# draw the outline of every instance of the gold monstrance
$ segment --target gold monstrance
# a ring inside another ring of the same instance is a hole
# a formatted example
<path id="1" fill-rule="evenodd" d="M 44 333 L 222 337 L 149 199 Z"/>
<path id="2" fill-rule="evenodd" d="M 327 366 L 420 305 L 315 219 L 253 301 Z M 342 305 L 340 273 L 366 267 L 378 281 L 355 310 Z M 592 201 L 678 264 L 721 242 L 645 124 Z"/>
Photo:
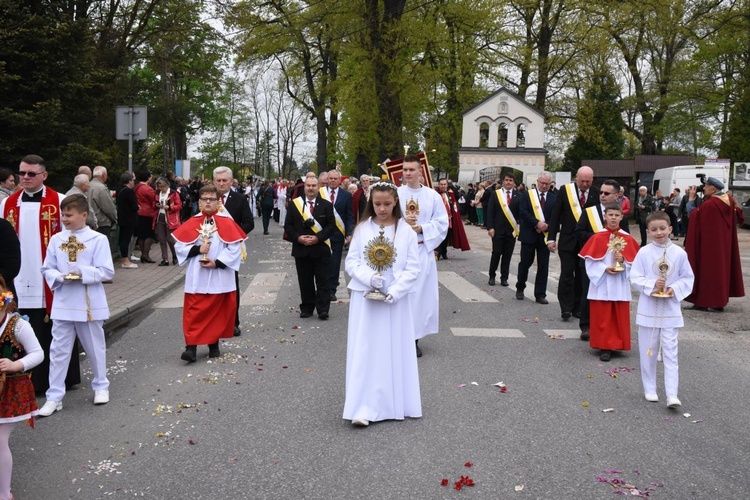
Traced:
<path id="1" fill-rule="evenodd" d="M 213 221 L 214 218 L 206 217 L 200 227 L 198 228 L 199 236 L 204 244 L 210 244 L 211 238 L 212 233 L 217 230 Z M 209 262 L 208 254 L 203 254 L 203 257 L 198 261 L 203 262 Z"/>
<path id="2" fill-rule="evenodd" d="M 79 242 L 74 234 L 71 234 L 66 242 L 60 245 L 60 249 L 68 254 L 68 261 L 71 263 L 77 262 L 77 256 L 78 252 L 85 250 L 86 246 Z M 65 280 L 81 280 L 82 276 L 76 273 L 68 272 L 64 277 Z"/>
<path id="3" fill-rule="evenodd" d="M 613 234 L 608 244 L 608 249 L 615 254 L 621 253 L 627 244 L 626 240 L 620 236 L 617 236 Z M 614 271 L 617 272 L 621 272 L 626 269 L 617 261 L 615 262 Z"/>
<path id="4" fill-rule="evenodd" d="M 412 197 L 406 204 L 405 208 L 406 214 L 407 215 L 419 215 L 419 204 L 418 200 L 414 200 Z"/>
<path id="5" fill-rule="evenodd" d="M 380 226 L 379 235 L 370 240 L 365 247 L 364 253 L 367 260 L 367 265 L 376 271 L 376 275 L 381 276 L 381 270 L 390 268 L 394 263 L 396 256 L 396 251 L 391 241 L 384 237 L 384 227 Z M 368 299 L 384 301 L 387 295 L 377 289 L 368 292 L 363 296 Z"/>
<path id="6" fill-rule="evenodd" d="M 667 249 L 665 246 L 662 258 L 657 262 L 657 266 L 658 272 L 660 277 L 666 279 L 668 275 L 670 268 L 669 262 L 667 261 L 666 256 Z M 657 298 L 668 298 L 674 296 L 666 291 L 666 284 L 661 290 L 656 290 L 650 295 Z"/>

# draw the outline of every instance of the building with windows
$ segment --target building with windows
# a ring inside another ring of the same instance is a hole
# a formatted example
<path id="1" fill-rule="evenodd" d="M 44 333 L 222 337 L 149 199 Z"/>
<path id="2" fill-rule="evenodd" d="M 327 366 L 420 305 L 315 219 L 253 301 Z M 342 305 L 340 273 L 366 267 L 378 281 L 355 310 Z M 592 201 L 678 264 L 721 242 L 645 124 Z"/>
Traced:
<path id="1" fill-rule="evenodd" d="M 496 179 L 502 170 L 511 168 L 523 173 L 523 182 L 533 182 L 538 174 L 544 170 L 547 149 L 544 149 L 545 115 L 540 111 L 513 92 L 503 87 L 468 110 L 463 114 L 462 143 L 459 149 L 459 167 L 458 184 L 464 185 L 481 181 Z"/>

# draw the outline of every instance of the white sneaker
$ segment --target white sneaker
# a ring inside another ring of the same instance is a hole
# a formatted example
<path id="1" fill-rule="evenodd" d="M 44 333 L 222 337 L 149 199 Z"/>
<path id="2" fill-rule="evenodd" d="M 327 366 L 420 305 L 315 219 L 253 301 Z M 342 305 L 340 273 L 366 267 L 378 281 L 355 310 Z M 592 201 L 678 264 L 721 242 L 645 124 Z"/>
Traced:
<path id="1" fill-rule="evenodd" d="M 96 390 L 95 392 L 94 403 L 96 405 L 100 405 L 105 404 L 109 402 L 109 391 L 107 390 Z"/>
<path id="2" fill-rule="evenodd" d="M 667 397 L 667 406 L 670 408 L 679 408 L 681 405 L 681 401 L 675 396 L 671 396 Z"/>
<path id="3" fill-rule="evenodd" d="M 120 268 L 125 269 L 137 269 L 138 267 L 138 265 L 134 263 L 131 262 L 131 263 L 127 265 L 126 264 L 122 264 L 121 263 Z"/>
<path id="4" fill-rule="evenodd" d="M 369 425 L 369 421 L 364 419 L 354 419 L 356 420 L 352 420 L 352 424 L 356 426 L 366 427 Z"/>
<path id="5" fill-rule="evenodd" d="M 134 256 L 132 256 L 128 259 L 132 262 L 139 262 L 141 261 L 140 257 Z"/>
<path id="6" fill-rule="evenodd" d="M 59 411 L 63 409 L 62 401 L 55 401 L 47 400 L 41 409 L 39 410 L 38 415 L 40 417 L 47 417 L 51 415 L 56 411 Z"/>
<path id="7" fill-rule="evenodd" d="M 658 395 L 655 393 L 645 393 L 645 399 L 650 402 L 658 402 Z"/>

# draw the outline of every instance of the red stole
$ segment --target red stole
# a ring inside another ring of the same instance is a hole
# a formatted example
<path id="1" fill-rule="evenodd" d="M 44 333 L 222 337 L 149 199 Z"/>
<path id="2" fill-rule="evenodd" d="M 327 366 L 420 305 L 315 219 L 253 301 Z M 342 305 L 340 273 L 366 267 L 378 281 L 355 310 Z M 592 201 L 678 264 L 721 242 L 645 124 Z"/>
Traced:
<path id="1" fill-rule="evenodd" d="M 626 232 L 619 229 L 614 231 L 606 227 L 605 230 L 594 234 L 589 239 L 579 253 L 580 257 L 584 258 L 588 257 L 594 260 L 601 260 L 610 251 L 608 245 L 612 234 L 614 234 L 625 240 L 626 245 L 621 252 L 625 261 L 631 264 L 640 248 L 636 241 Z"/>
<path id="2" fill-rule="evenodd" d="M 42 262 L 46 257 L 47 247 L 52 236 L 61 231 L 62 227 L 59 207 L 60 197 L 58 193 L 49 187 L 44 186 L 39 215 L 39 226 L 41 245 L 41 250 Z M 21 197 L 24 191 L 20 190 L 12 194 L 6 199 L 3 216 L 13 227 L 17 235 L 19 234 L 20 220 L 21 209 L 20 209 Z M 53 294 L 44 280 L 46 310 L 48 314 L 51 312 Z"/>

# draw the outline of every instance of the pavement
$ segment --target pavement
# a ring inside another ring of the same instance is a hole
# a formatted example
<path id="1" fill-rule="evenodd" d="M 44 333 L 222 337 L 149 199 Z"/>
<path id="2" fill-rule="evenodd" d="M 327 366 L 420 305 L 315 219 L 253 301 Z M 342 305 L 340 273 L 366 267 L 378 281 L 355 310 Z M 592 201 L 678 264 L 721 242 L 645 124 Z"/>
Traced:
<path id="1" fill-rule="evenodd" d="M 110 310 L 110 317 L 104 324 L 105 333 L 109 333 L 117 327 L 127 323 L 136 313 L 159 299 L 174 288 L 181 285 L 184 281 L 184 267 L 170 265 L 161 267 L 157 264 L 161 260 L 158 245 L 153 245 L 149 257 L 157 263 L 151 264 L 139 262 L 137 269 L 120 269 L 119 259 L 115 264 L 115 276 L 112 284 L 105 284 L 105 290 Z"/>

